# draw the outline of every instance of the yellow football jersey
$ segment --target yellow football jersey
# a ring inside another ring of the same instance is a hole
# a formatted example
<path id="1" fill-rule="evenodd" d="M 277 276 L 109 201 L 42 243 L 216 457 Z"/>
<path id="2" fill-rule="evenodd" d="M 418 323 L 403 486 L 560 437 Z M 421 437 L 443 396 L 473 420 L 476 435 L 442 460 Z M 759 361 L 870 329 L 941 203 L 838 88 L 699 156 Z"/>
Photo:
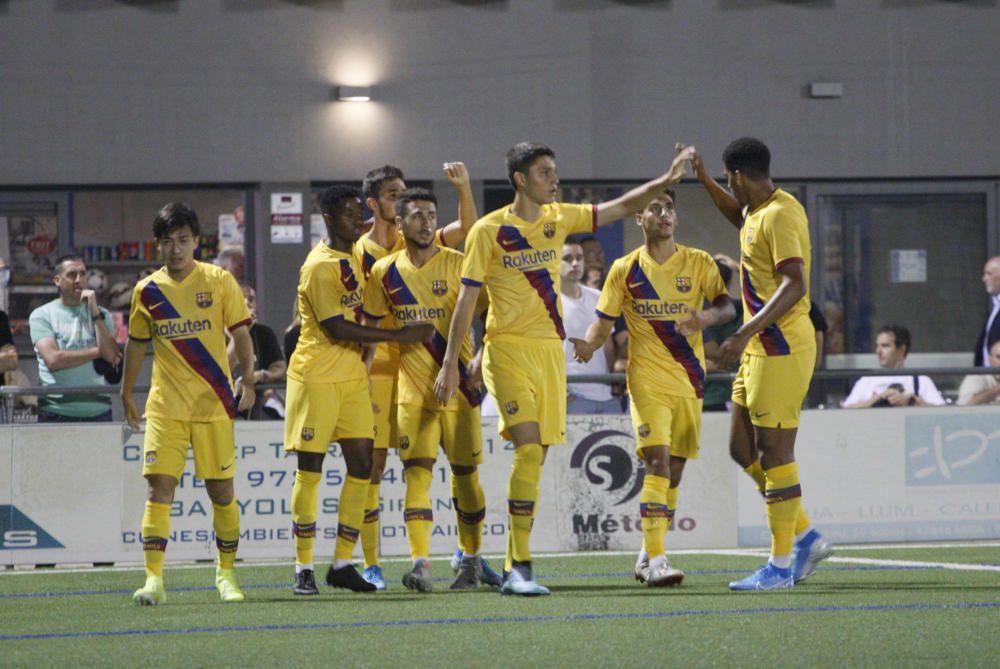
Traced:
<path id="1" fill-rule="evenodd" d="M 766 356 L 784 355 L 808 351 L 815 348 L 814 329 L 808 315 L 810 307 L 809 283 L 810 255 L 811 251 L 807 217 L 801 204 L 791 194 L 777 188 L 769 199 L 755 210 L 746 214 L 740 233 L 741 245 L 740 275 L 745 321 L 753 317 L 774 295 L 781 283 L 782 276 L 777 270 L 790 263 L 802 263 L 806 286 L 806 294 L 778 320 L 751 339 L 746 349 L 747 354 Z"/>
<path id="2" fill-rule="evenodd" d="M 706 252 L 677 244 L 677 251 L 662 264 L 657 263 L 643 246 L 614 262 L 602 290 L 597 309 L 597 316 L 614 321 L 624 312 L 629 335 L 629 350 L 627 375 L 630 387 L 646 384 L 668 394 L 688 398 L 702 398 L 705 372 L 703 339 L 701 331 L 689 336 L 681 335 L 676 328 L 677 321 L 685 319 L 691 311 L 702 309 L 706 299 L 710 302 L 727 293 L 714 259 Z"/>
<path id="3" fill-rule="evenodd" d="M 375 241 L 366 233 L 354 243 L 353 252 L 356 260 L 361 267 L 366 281 L 369 276 L 376 262 L 381 259 L 402 250 L 406 246 L 402 234 L 398 234 L 395 243 L 391 249 L 387 249 Z M 377 345 L 371 368 L 371 376 L 395 377 L 399 366 L 399 348 L 396 342 L 384 342 Z M 398 327 L 391 315 L 378 324 L 382 328 Z M 446 246 L 442 234 L 442 228 L 435 234 L 435 242 L 440 246 Z"/>
<path id="4" fill-rule="evenodd" d="M 345 381 L 368 377 L 362 358 L 362 347 L 359 343 L 331 340 L 323 325 L 341 318 L 360 323 L 365 281 L 359 265 L 352 254 L 335 251 L 323 240 L 312 249 L 301 268 L 297 299 L 302 320 L 301 333 L 288 368 L 288 377 L 306 383 Z"/>
<path id="5" fill-rule="evenodd" d="M 565 338 L 559 294 L 560 286 L 559 264 L 565 239 L 569 234 L 594 231 L 596 227 L 596 206 L 555 203 L 543 206 L 541 216 L 534 222 L 525 221 L 512 214 L 511 205 L 494 211 L 477 221 L 466 240 L 466 253 L 461 282 L 473 286 L 485 286 L 490 305 L 486 326 L 486 340 L 501 334 L 509 334 L 538 338 Z"/>
<path id="6" fill-rule="evenodd" d="M 203 422 L 234 419 L 236 408 L 223 328 L 233 329 L 252 323 L 241 290 L 234 277 L 222 268 L 196 261 L 196 267 L 183 281 L 175 282 L 163 267 L 137 283 L 132 296 L 129 324 L 130 338 L 140 341 L 152 340 L 154 353 L 151 388 L 145 410 L 147 416 L 194 422 Z"/>
<path id="7" fill-rule="evenodd" d="M 374 265 L 367 287 L 364 303 L 365 317 L 377 320 L 391 315 L 398 324 L 406 325 L 423 322 L 429 322 L 436 328 L 431 342 L 400 345 L 398 403 L 419 405 L 431 408 L 440 408 L 432 390 L 447 347 L 447 336 L 458 296 L 463 254 L 448 248 L 443 248 L 421 267 L 414 266 L 404 250 L 379 261 Z M 473 355 L 471 338 L 468 334 L 462 344 L 459 361 L 460 391 L 445 408 L 453 410 L 478 406 L 484 396 L 467 386 L 467 366 Z"/>

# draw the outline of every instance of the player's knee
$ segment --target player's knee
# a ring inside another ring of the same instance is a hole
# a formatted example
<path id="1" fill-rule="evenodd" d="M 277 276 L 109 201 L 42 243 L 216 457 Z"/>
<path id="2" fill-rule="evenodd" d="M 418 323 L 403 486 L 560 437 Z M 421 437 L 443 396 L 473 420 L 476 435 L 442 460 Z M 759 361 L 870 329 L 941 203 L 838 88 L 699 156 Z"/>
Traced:
<path id="1" fill-rule="evenodd" d="M 467 476 L 476 472 L 478 467 L 475 465 L 451 465 L 451 470 L 454 476 Z"/>
<path id="2" fill-rule="evenodd" d="M 321 453 L 316 453 L 298 452 L 297 457 L 297 466 L 299 470 L 309 472 L 318 473 L 322 473 L 322 465 L 325 454 Z"/>
<path id="3" fill-rule="evenodd" d="M 533 444 L 531 445 L 519 446 L 515 448 L 514 459 L 515 466 L 522 465 L 522 466 L 541 467 L 543 463 L 545 453 L 543 447 Z"/>
<path id="4" fill-rule="evenodd" d="M 650 456 L 645 459 L 646 470 L 653 475 L 665 478 L 670 478 L 671 472 L 666 458 L 654 456 Z"/>
<path id="5" fill-rule="evenodd" d="M 147 500 L 151 502 L 161 504 L 172 504 L 175 490 L 178 484 L 178 480 L 171 476 L 163 475 L 152 475 L 147 476 L 148 488 Z"/>
<path id="6" fill-rule="evenodd" d="M 212 503 L 221 506 L 227 506 L 232 503 L 235 496 L 233 483 L 232 479 L 227 479 L 223 480 L 206 480 L 206 490 Z"/>

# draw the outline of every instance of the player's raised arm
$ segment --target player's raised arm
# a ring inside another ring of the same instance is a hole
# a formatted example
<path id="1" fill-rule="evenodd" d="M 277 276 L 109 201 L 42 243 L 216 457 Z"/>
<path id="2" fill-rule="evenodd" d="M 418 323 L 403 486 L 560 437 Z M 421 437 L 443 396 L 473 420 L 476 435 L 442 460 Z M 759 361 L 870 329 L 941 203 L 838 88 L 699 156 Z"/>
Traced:
<path id="1" fill-rule="evenodd" d="M 715 181 L 708 172 L 700 155 L 693 147 L 682 144 L 676 144 L 679 154 L 687 150 L 692 150 L 690 162 L 697 178 L 706 190 L 717 208 L 729 222 L 738 228 L 742 226 L 743 220 L 742 209 L 736 197 Z"/>
<path id="2" fill-rule="evenodd" d="M 447 404 L 454 395 L 460 383 L 458 364 L 462 343 L 468 334 L 482 287 L 462 283 L 449 330 L 447 348 L 434 387 L 435 396 L 441 404 Z"/>
<path id="3" fill-rule="evenodd" d="M 687 147 L 676 155 L 668 171 L 659 177 L 634 188 L 613 200 L 597 205 L 597 225 L 602 226 L 621 219 L 640 211 L 650 202 L 665 192 L 667 188 L 679 182 L 685 173 L 687 162 L 695 152 L 694 147 Z"/>
<path id="4" fill-rule="evenodd" d="M 443 165 L 444 174 L 455 188 L 459 199 L 458 208 L 458 220 L 453 222 L 442 228 L 441 234 L 443 243 L 450 248 L 456 248 L 463 243 L 469 231 L 478 218 L 478 214 L 471 186 L 470 176 L 463 162 L 448 162 Z"/>

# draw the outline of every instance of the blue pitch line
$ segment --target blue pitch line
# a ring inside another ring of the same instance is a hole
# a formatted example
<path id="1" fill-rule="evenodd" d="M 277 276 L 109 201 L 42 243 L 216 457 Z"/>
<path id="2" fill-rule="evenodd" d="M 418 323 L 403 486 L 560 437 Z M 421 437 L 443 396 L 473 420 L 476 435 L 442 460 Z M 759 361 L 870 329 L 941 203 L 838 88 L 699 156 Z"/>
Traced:
<path id="1" fill-rule="evenodd" d="M 327 630 L 467 624 L 525 623 L 540 622 L 568 622 L 713 616 L 722 615 L 745 615 L 787 613 L 819 613 L 864 612 L 918 610 L 963 610 L 1000 608 L 1000 602 L 972 602 L 952 604 L 913 604 L 803 607 L 772 607 L 752 609 L 643 612 L 608 614 L 582 614 L 566 616 L 525 616 L 503 617 L 383 621 L 361 621 L 346 623 L 326 623 L 217 627 L 200 627 L 173 629 L 102 631 L 8 635 L 0 636 L 0 641 L 58 639 L 100 637 L 116 637 L 199 633 L 290 631 L 323 629 Z"/>
<path id="2" fill-rule="evenodd" d="M 44 598 L 78 596 L 91 596 L 131 594 L 135 589 L 112 589 L 106 590 L 52 592 L 11 593 L 0 594 L 0 599 L 31 598 Z M 935 566 L 826 566 L 816 571 L 875 571 L 941 569 Z M 539 576 L 545 580 L 567 580 L 587 578 L 632 578 L 633 572 L 601 572 L 599 573 L 562 574 L 542 574 Z M 730 570 L 698 570 L 686 571 L 685 575 L 722 575 L 745 574 L 747 569 L 732 569 Z M 279 584 L 240 584 L 244 590 L 285 588 L 292 587 L 295 583 L 290 582 Z M 191 592 L 214 591 L 215 586 L 190 586 L 186 587 L 167 588 L 167 592 Z M 452 579 L 439 577 L 431 580 L 438 583 L 450 583 Z"/>

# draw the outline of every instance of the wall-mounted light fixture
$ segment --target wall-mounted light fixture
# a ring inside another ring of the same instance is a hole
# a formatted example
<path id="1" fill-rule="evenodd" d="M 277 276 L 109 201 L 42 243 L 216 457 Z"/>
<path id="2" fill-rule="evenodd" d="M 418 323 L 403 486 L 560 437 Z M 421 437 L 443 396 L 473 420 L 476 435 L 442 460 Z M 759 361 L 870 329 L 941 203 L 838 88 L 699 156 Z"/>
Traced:
<path id="1" fill-rule="evenodd" d="M 331 100 L 337 101 L 360 102 L 367 102 L 371 100 L 371 87 L 365 86 L 336 86 L 331 89 Z"/>
<path id="2" fill-rule="evenodd" d="M 840 98 L 843 94 L 843 84 L 839 82 L 825 81 L 827 82 L 812 82 L 808 84 L 807 90 L 810 98 Z"/>

